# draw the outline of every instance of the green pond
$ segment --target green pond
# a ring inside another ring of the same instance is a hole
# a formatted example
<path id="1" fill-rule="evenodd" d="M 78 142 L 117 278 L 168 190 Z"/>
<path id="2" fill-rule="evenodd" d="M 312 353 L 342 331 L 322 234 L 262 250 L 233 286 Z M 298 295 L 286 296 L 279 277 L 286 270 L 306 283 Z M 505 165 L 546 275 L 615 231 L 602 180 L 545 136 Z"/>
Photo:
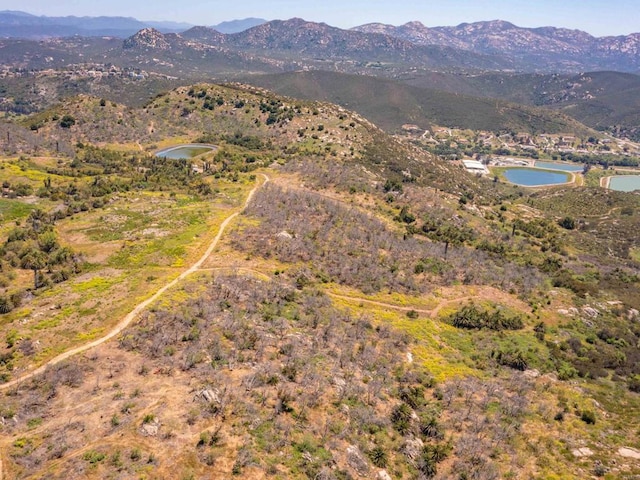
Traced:
<path id="1" fill-rule="evenodd" d="M 571 179 L 569 174 L 560 171 L 556 172 L 537 168 L 515 167 L 510 167 L 503 170 L 503 174 L 508 182 L 518 185 L 532 187 L 546 185 L 552 185 L 568 183 Z"/>
<path id="2" fill-rule="evenodd" d="M 579 172 L 583 171 L 584 167 L 580 164 L 560 163 L 556 162 L 536 161 L 535 163 L 535 167 L 540 168 L 554 170 L 559 170 L 573 172 Z"/>
<path id="3" fill-rule="evenodd" d="M 158 157 L 170 159 L 190 159 L 215 149 L 215 147 L 213 146 L 201 144 L 191 144 L 187 145 L 181 145 L 168 148 L 160 151 L 155 154 Z"/>
<path id="4" fill-rule="evenodd" d="M 610 178 L 609 189 L 617 191 L 630 192 L 636 190 L 640 190 L 640 175 L 626 175 L 624 176 L 614 176 Z"/>

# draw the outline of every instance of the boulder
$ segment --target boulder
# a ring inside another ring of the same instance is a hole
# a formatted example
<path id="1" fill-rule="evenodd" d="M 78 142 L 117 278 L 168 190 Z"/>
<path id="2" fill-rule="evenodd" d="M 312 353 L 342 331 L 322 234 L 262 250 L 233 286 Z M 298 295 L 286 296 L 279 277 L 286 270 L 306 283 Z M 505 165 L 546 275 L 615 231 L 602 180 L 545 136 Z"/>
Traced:
<path id="1" fill-rule="evenodd" d="M 369 469 L 369 465 L 367 461 L 362 453 L 357 446 L 351 445 L 346 449 L 347 457 L 347 462 L 349 466 L 355 470 L 358 475 L 364 477 L 368 475 Z"/>
<path id="2" fill-rule="evenodd" d="M 209 403 L 215 403 L 220 404 L 221 402 L 218 390 L 214 389 L 204 389 L 195 394 L 195 399 L 202 400 Z"/>
<path id="3" fill-rule="evenodd" d="M 636 449 L 629 447 L 620 447 L 618 451 L 619 455 L 627 458 L 631 458 L 640 460 L 640 451 Z"/>
<path id="4" fill-rule="evenodd" d="M 158 432 L 159 432 L 160 424 L 157 420 L 152 421 L 154 422 L 145 423 L 142 425 L 141 430 L 142 435 L 152 437 L 157 436 Z"/>
<path id="5" fill-rule="evenodd" d="M 424 446 L 424 444 L 422 440 L 418 438 L 408 438 L 405 442 L 402 448 L 402 452 L 412 461 L 417 459 L 420 455 Z"/>
<path id="6" fill-rule="evenodd" d="M 572 454 L 576 457 L 585 457 L 592 456 L 594 453 L 590 448 L 586 447 L 576 449 L 572 450 Z"/>
<path id="7" fill-rule="evenodd" d="M 392 477 L 388 474 L 386 470 L 380 470 L 377 475 L 377 480 L 392 480 Z"/>

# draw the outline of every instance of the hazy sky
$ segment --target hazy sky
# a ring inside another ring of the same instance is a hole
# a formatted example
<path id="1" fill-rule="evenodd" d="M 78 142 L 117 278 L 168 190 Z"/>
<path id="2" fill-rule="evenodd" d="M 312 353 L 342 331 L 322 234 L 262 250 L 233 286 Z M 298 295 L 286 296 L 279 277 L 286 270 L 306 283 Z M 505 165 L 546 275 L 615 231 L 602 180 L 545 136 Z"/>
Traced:
<path id="1" fill-rule="evenodd" d="M 108 0 L 104 1 L 88 0 L 0 0 L 0 10 L 20 10 L 39 15 L 62 16 L 70 15 L 85 16 L 130 16 L 142 20 L 167 20 L 185 22 L 200 25 L 211 25 L 226 20 L 254 17 L 269 19 L 283 19 L 297 17 L 345 28 L 372 22 L 379 22 L 399 25 L 416 19 L 429 26 L 457 25 L 464 22 L 500 19 L 525 27 L 552 26 L 580 29 L 597 36 L 629 34 L 640 31 L 640 0 L 403 0 L 180 0 Z"/>

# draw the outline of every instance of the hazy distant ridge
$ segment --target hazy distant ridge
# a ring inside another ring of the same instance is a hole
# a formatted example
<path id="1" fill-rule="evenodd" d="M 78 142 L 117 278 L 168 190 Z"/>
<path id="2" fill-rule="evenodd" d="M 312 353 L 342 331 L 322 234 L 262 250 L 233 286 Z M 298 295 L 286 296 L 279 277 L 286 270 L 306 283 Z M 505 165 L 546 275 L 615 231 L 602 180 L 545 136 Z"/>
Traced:
<path id="1" fill-rule="evenodd" d="M 187 30 L 194 25 L 182 22 L 160 21 L 142 21 L 134 18 L 114 16 L 86 17 L 69 16 L 61 17 L 36 16 L 26 12 L 5 10 L 0 12 L 0 37 L 38 38 L 75 36 L 113 36 L 125 38 L 145 28 L 154 28 L 164 33 L 177 33 Z M 246 18 L 246 19 L 226 21 L 211 27 L 223 33 L 236 33 L 266 22 L 266 20 L 258 18 Z"/>

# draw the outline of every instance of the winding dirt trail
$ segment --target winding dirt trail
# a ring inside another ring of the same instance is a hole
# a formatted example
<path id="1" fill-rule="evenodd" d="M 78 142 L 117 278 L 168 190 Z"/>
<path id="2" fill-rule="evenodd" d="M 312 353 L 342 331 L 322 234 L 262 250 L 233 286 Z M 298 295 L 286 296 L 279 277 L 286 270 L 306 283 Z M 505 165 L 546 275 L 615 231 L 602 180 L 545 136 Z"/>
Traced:
<path id="1" fill-rule="evenodd" d="M 414 311 L 418 313 L 422 313 L 431 315 L 433 310 L 418 309 L 416 308 L 401 306 L 383 302 L 371 300 L 365 298 L 348 296 L 327 292 L 330 297 L 351 302 L 357 302 L 391 309 L 405 312 Z"/>
<path id="2" fill-rule="evenodd" d="M 203 255 L 188 269 L 183 272 L 173 280 L 166 284 L 158 290 L 149 298 L 141 302 L 118 323 L 109 333 L 102 337 L 89 343 L 82 345 L 67 351 L 53 358 L 34 370 L 6 383 L 0 385 L 0 391 L 8 389 L 44 372 L 48 367 L 59 363 L 75 355 L 86 351 L 100 345 L 116 336 L 129 326 L 136 317 L 152 303 L 158 299 L 162 294 L 193 273 L 199 270 L 202 265 L 211 254 L 216 247 L 226 228 L 232 220 L 245 210 L 256 192 L 260 188 L 270 181 L 269 177 L 263 173 L 264 182 L 257 184 L 250 192 L 245 201 L 241 209 L 232 214 L 225 219 L 220 226 L 217 234 Z M 0 468 L 0 480 L 2 480 L 2 471 Z"/>
<path id="3" fill-rule="evenodd" d="M 434 308 L 428 310 L 402 306 L 388 303 L 371 300 L 365 298 L 348 296 L 326 292 L 331 297 L 351 302 L 358 302 L 404 312 L 414 311 L 414 312 L 427 314 L 431 318 L 436 318 L 438 314 L 441 310 L 449 305 L 453 305 L 459 303 L 473 300 L 479 298 L 484 298 L 480 295 L 468 296 L 459 297 L 440 301 Z"/>

